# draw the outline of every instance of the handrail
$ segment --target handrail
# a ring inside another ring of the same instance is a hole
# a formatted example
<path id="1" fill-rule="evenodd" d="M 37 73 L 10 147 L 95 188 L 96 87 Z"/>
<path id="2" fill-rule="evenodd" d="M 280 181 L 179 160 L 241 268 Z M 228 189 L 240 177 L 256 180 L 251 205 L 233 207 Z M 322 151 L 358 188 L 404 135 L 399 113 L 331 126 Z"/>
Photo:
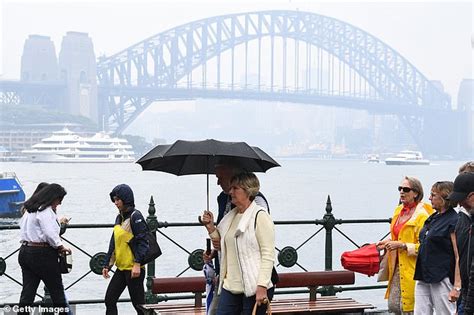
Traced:
<path id="1" fill-rule="evenodd" d="M 333 243 L 332 238 L 334 231 L 357 247 L 361 247 L 337 227 L 337 225 L 348 224 L 359 224 L 390 223 L 391 219 L 336 219 L 332 213 L 332 204 L 328 195 L 323 219 L 307 220 L 288 220 L 274 221 L 275 226 L 304 225 L 322 226 L 304 240 L 297 247 L 286 246 L 282 248 L 275 248 L 278 252 L 277 258 L 278 266 L 289 268 L 295 266 L 299 267 L 304 271 L 308 270 L 298 262 L 298 250 L 324 229 L 325 233 L 325 270 L 332 270 Z M 188 254 L 188 267 L 177 276 L 179 276 L 189 269 L 202 270 L 203 263 L 202 258 L 203 249 L 198 249 L 190 252 L 177 242 L 166 234 L 165 229 L 174 228 L 202 227 L 200 223 L 190 222 L 176 222 L 158 221 L 156 216 L 155 204 L 152 196 L 149 203 L 147 222 L 150 229 Z M 152 294 L 152 280 L 155 276 L 155 261 L 147 265 L 146 288 L 146 303 L 158 303 L 163 301 L 181 299 L 192 299 L 194 295 L 181 295 L 177 296 L 159 295 Z M 66 289 L 80 282 L 87 275 L 92 272 L 101 275 L 102 261 L 105 257 L 105 253 L 101 252 L 92 254 L 81 248 L 68 239 L 62 239 L 90 258 L 89 269 Z M 323 295 L 334 295 L 338 292 L 387 288 L 386 285 L 372 285 L 370 286 L 325 286 L 318 288 L 317 292 Z M 0 257 L 0 276 L 5 276 L 21 286 L 21 281 L 15 279 L 6 273 L 6 261 L 17 252 L 17 247 L 7 257 Z M 112 228 L 114 224 L 68 224 L 66 229 L 81 229 Z M 76 305 L 85 304 L 95 304 L 104 303 L 104 299 L 84 299 L 80 300 L 71 300 L 70 304 Z M 304 290 L 294 290 L 276 291 L 275 294 L 306 293 L 310 291 Z M 0 225 L 0 230 L 18 230 L 20 225 Z M 44 296 L 37 294 L 42 300 L 38 303 L 43 303 L 50 298 L 46 291 Z M 0 303 L 0 307 L 15 305 L 16 301 Z M 119 302 L 129 302 L 131 299 L 120 299 Z"/>

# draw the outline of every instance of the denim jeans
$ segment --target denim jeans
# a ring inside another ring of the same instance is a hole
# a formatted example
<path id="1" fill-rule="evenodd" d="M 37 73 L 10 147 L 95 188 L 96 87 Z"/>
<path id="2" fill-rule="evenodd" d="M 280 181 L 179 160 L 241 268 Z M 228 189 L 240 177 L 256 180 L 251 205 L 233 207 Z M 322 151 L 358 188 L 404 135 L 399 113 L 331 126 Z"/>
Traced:
<path id="1" fill-rule="evenodd" d="M 144 268 L 141 268 L 141 272 L 139 277 L 135 278 L 131 278 L 131 270 L 122 270 L 116 269 L 116 270 L 108 286 L 105 297 L 106 311 L 106 315 L 114 315 L 118 314 L 117 306 L 117 302 L 121 294 L 122 294 L 126 287 L 128 287 L 128 291 L 134 307 L 138 315 L 139 314 L 144 314 L 142 310 L 137 306 L 141 304 L 145 304 L 145 298 L 143 280 L 144 282 L 145 272 Z"/>
<path id="2" fill-rule="evenodd" d="M 243 294 L 234 294 L 224 289 L 222 289 L 219 300 L 217 311 L 217 315 L 251 315 L 256 300 L 256 296 L 247 297 Z M 262 305 L 257 308 L 257 315 L 264 315 L 266 312 L 266 305 Z M 274 293 L 274 287 L 267 290 L 267 295 L 270 301 L 272 300 Z"/>
<path id="3" fill-rule="evenodd" d="M 464 298 L 463 300 L 461 296 L 460 297 L 459 301 L 458 299 L 457 308 L 457 314 L 460 315 L 464 315 Z"/>
<path id="4" fill-rule="evenodd" d="M 64 288 L 62 282 L 62 278 L 58 262 L 58 254 L 57 250 L 51 247 L 31 247 L 22 245 L 20 249 L 18 260 L 22 270 L 23 286 L 19 302 L 19 306 L 32 306 L 40 281 L 42 281 L 48 289 L 53 303 L 53 307 L 57 307 L 66 308 L 66 300 L 64 292 Z M 63 314 L 67 313 L 59 313 Z"/>

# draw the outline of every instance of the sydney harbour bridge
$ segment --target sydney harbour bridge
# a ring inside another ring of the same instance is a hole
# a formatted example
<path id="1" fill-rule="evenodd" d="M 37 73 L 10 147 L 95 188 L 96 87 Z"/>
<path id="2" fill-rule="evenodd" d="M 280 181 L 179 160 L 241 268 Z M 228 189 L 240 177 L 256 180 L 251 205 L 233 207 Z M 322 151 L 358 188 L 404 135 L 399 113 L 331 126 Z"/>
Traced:
<path id="1" fill-rule="evenodd" d="M 211 17 L 181 25 L 150 37 L 111 56 L 95 58 L 92 43 L 87 34 L 71 32 L 66 36 L 72 50 L 78 48 L 79 52 L 64 50 L 68 45 L 63 42 L 63 50 L 59 57 L 59 67 L 53 71 L 54 75 L 35 73 L 34 65 L 22 59 L 22 73 L 20 81 L 0 81 L 0 103 L 50 104 L 64 111 L 89 117 L 97 122 L 105 121 L 108 129 L 119 134 L 150 106 L 159 106 L 159 101 L 196 99 L 200 98 L 252 100 L 326 106 L 364 110 L 371 114 L 397 116 L 411 135 L 418 147 L 428 154 L 459 153 L 466 149 L 466 143 L 471 143 L 472 125 L 466 114 L 469 108 L 453 109 L 450 97 L 393 48 L 361 29 L 339 20 L 309 12 L 293 11 L 260 11 Z"/>

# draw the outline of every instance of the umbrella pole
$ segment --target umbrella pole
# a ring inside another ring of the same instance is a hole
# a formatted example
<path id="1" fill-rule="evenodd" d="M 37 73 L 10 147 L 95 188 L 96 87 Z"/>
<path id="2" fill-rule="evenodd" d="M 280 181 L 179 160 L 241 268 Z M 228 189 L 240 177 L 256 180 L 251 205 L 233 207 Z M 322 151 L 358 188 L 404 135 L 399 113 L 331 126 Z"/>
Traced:
<path id="1" fill-rule="evenodd" d="M 207 209 L 209 212 L 209 173 L 207 173 Z"/>

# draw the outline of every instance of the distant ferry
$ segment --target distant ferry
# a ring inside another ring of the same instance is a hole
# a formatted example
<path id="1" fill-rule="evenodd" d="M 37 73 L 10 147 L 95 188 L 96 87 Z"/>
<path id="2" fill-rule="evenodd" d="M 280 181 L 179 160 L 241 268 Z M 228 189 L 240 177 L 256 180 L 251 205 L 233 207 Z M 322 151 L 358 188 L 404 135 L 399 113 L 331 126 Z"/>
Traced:
<path id="1" fill-rule="evenodd" d="M 379 156 L 376 154 L 372 154 L 368 156 L 367 162 L 370 163 L 379 163 L 380 161 Z"/>
<path id="2" fill-rule="evenodd" d="M 20 217 L 20 208 L 25 200 L 25 194 L 21 185 L 15 173 L 11 172 L 4 172 L 0 174 L 0 217 Z"/>
<path id="3" fill-rule="evenodd" d="M 101 163 L 134 162 L 134 153 L 131 145 L 128 144 L 127 140 L 109 136 L 102 132 L 98 133 L 91 137 L 87 137 L 79 136 L 66 128 L 60 131 L 54 132 L 52 136 L 41 140 L 40 143 L 33 145 L 31 149 L 22 152 L 29 156 L 32 162 L 55 163 L 61 162 L 70 163 Z"/>
<path id="4" fill-rule="evenodd" d="M 424 159 L 422 153 L 418 151 L 412 151 L 406 150 L 399 153 L 394 157 L 387 158 L 385 161 L 386 165 L 429 165 L 430 161 L 426 159 Z"/>

